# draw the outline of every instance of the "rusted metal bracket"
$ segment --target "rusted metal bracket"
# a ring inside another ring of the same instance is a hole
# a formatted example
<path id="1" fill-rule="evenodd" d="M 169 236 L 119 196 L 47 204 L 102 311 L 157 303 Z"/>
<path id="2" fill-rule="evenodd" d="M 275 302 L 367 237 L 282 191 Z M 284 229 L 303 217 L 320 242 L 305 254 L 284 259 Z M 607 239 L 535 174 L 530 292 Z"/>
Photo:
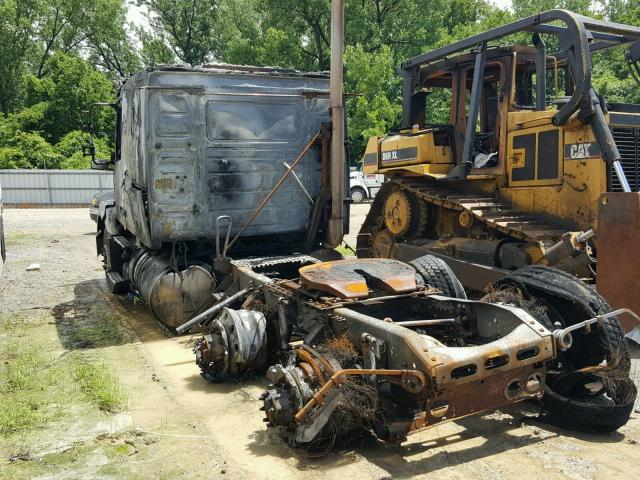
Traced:
<path id="1" fill-rule="evenodd" d="M 318 405 L 322 405 L 325 397 L 331 389 L 335 388 L 345 381 L 345 377 L 354 376 L 369 376 L 371 375 L 393 377 L 399 377 L 402 385 L 408 384 L 409 391 L 420 391 L 425 388 L 426 382 L 425 377 L 422 372 L 415 370 L 397 370 L 375 369 L 344 369 L 335 373 L 331 377 L 295 415 L 295 420 L 298 424 L 304 421 L 304 420 L 312 408 Z"/>

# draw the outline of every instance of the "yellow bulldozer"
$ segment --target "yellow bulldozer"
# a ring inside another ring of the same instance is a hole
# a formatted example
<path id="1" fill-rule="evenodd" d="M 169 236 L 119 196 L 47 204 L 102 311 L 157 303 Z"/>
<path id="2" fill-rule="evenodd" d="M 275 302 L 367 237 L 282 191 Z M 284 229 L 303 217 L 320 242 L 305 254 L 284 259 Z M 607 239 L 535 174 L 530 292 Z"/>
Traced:
<path id="1" fill-rule="evenodd" d="M 387 180 L 375 199 L 358 236 L 357 251 L 359 257 L 391 257 L 407 261 L 430 252 L 444 259 L 468 289 L 481 290 L 510 271 L 531 264 L 554 266 L 593 282 L 612 305 L 640 310 L 637 279 L 640 275 L 640 193 L 640 105 L 608 102 L 594 90 L 591 79 L 592 54 L 625 45 L 631 75 L 638 80 L 640 53 L 640 28 L 587 18 L 564 10 L 551 10 L 477 35 L 408 60 L 399 69 L 404 82 L 402 123 L 399 130 L 369 140 L 363 160 L 364 174 L 384 174 Z M 530 32 L 532 44 L 503 46 L 505 36 Z M 432 110 L 444 104 L 450 107 L 446 121 L 429 123 L 435 116 Z"/>

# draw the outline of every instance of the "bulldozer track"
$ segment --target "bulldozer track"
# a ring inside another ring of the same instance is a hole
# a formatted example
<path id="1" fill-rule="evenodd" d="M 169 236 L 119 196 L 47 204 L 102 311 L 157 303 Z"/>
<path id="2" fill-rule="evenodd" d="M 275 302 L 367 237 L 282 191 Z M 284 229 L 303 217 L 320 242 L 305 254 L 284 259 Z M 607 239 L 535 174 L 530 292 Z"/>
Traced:
<path id="1" fill-rule="evenodd" d="M 373 229 L 376 225 L 380 228 L 379 218 L 384 210 L 384 202 L 387 194 L 395 188 L 399 188 L 412 194 L 420 201 L 457 213 L 466 212 L 473 218 L 474 223 L 482 225 L 490 232 L 496 232 L 513 238 L 520 241 L 536 244 L 545 249 L 559 241 L 563 234 L 572 230 L 571 226 L 559 222 L 543 219 L 541 215 L 528 212 L 519 212 L 514 210 L 510 203 L 499 199 L 494 196 L 482 195 L 475 193 L 464 193 L 438 183 L 430 179 L 420 178 L 393 178 L 384 184 L 374 201 L 360 233 L 366 235 L 371 234 Z M 359 240 L 358 245 L 359 254 L 365 245 Z M 420 238 L 421 231 L 418 234 L 411 238 Z"/>

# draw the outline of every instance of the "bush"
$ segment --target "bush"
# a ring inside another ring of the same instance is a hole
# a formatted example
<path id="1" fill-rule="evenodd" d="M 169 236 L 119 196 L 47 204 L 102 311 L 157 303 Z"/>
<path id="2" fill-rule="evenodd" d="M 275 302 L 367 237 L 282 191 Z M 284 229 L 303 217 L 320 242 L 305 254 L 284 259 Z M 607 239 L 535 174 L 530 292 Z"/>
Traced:
<path id="1" fill-rule="evenodd" d="M 78 130 L 74 130 L 65 135 L 54 147 L 56 152 L 61 155 L 64 159 L 61 164 L 60 168 L 67 169 L 91 169 L 91 161 L 90 157 L 83 157 L 82 152 L 83 147 L 89 144 L 89 134 Z M 98 137 L 94 139 L 94 144 L 96 148 L 96 158 L 105 160 L 110 158 L 111 152 L 106 139 Z"/>
<path id="2" fill-rule="evenodd" d="M 63 157 L 58 153 L 54 149 L 40 134 L 31 132 L 25 132 L 19 131 L 4 146 L 0 148 L 0 168 L 6 169 L 25 168 L 42 168 L 53 169 L 60 168 L 62 163 Z"/>

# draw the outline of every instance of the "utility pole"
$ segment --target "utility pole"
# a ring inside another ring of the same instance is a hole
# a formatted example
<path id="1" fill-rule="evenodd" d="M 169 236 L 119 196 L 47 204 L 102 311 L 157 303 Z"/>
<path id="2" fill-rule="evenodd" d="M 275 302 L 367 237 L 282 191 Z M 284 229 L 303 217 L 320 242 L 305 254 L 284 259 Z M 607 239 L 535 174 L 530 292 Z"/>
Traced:
<path id="1" fill-rule="evenodd" d="M 331 50 L 330 73 L 330 100 L 332 129 L 331 152 L 331 175 L 330 179 L 331 193 L 331 211 L 326 246 L 334 249 L 342 242 L 343 234 L 344 201 L 345 137 L 344 111 L 343 98 L 343 62 L 344 40 L 344 0 L 332 0 L 331 21 Z"/>

